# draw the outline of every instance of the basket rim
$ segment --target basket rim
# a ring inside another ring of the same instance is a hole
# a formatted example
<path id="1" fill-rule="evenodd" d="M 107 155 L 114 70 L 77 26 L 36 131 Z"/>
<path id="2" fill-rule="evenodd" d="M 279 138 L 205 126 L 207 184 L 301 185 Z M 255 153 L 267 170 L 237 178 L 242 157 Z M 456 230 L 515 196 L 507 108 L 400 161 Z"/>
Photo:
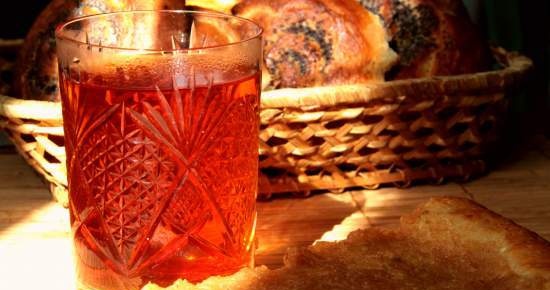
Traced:
<path id="1" fill-rule="evenodd" d="M 493 48 L 493 53 L 496 59 L 504 68 L 492 71 L 450 76 L 440 76 L 412 79 L 387 81 L 378 83 L 325 86 L 302 88 L 287 88 L 261 92 L 261 109 L 328 107 L 343 105 L 358 104 L 364 105 L 379 100 L 391 102 L 398 98 L 402 101 L 405 97 L 421 99 L 428 98 L 437 95 L 458 95 L 502 92 L 511 87 L 519 84 L 526 74 L 533 66 L 531 59 L 516 52 L 509 52 L 502 48 Z M 62 121 L 61 103 L 57 102 L 34 100 L 26 100 L 8 96 L 0 95 L 0 116 L 43 121 Z"/>
<path id="2" fill-rule="evenodd" d="M 3 95 L 0 95 L 0 116 L 8 118 L 15 118 L 58 123 L 62 120 L 62 114 L 61 103 L 57 102 L 34 100 L 26 100 Z"/>
<path id="3" fill-rule="evenodd" d="M 439 95 L 459 95 L 502 92 L 511 87 L 519 84 L 533 65 L 532 60 L 527 57 L 516 52 L 509 52 L 500 47 L 496 47 L 491 49 L 495 58 L 504 68 L 500 69 L 477 73 L 447 76 L 437 76 L 421 78 L 387 81 L 378 83 L 325 86 L 302 88 L 285 88 L 262 92 L 261 99 L 262 109 L 313 107 L 327 107 L 354 104 L 367 104 L 377 100 L 383 100 L 390 102 L 397 98 L 412 97 L 421 99 Z"/>

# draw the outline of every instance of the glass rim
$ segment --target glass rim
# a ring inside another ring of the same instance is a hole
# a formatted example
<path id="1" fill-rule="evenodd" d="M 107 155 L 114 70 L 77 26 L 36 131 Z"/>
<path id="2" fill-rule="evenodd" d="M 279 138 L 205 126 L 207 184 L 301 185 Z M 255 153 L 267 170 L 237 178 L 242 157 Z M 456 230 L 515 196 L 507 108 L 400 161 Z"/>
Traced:
<path id="1" fill-rule="evenodd" d="M 54 34 L 56 39 L 65 40 L 73 43 L 80 44 L 101 49 L 109 49 L 127 51 L 138 51 L 154 53 L 172 53 L 192 51 L 207 50 L 226 47 L 234 46 L 245 43 L 254 39 L 260 38 L 263 32 L 263 28 L 255 22 L 249 19 L 243 17 L 226 14 L 218 12 L 186 10 L 142 10 L 122 11 L 94 14 L 72 18 L 67 21 L 60 24 L 55 28 L 55 32 Z M 137 13 L 155 13 L 190 14 L 201 15 L 209 17 L 226 18 L 236 19 L 249 24 L 256 28 L 257 30 L 252 36 L 233 42 L 229 42 L 225 44 L 214 45 L 202 47 L 187 48 L 167 49 L 139 48 L 135 48 L 121 47 L 109 45 L 101 45 L 78 40 L 74 38 L 62 34 L 62 31 L 69 25 L 84 20 L 106 16 L 129 14 L 135 14 Z"/>

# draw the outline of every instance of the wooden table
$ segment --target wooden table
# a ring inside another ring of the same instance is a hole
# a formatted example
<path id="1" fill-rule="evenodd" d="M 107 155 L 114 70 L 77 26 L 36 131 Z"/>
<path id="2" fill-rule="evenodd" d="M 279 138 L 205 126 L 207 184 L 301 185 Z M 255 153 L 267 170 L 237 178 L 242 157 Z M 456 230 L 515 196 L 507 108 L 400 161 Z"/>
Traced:
<path id="1" fill-rule="evenodd" d="M 269 201 L 258 203 L 259 217 L 257 231 L 259 242 L 255 263 L 276 267 L 282 264 L 282 257 L 288 247 L 308 245 L 317 240 L 343 240 L 348 233 L 356 229 L 372 226 L 389 226 L 397 224 L 400 216 L 410 211 L 420 203 L 432 196 L 450 195 L 470 198 L 538 233 L 546 239 L 550 239 L 550 140 L 541 136 L 533 138 L 532 145 L 504 157 L 505 161 L 486 176 L 465 184 L 449 183 L 442 186 L 419 186 L 408 189 L 385 188 L 373 191 L 353 191 L 340 194 L 321 194 L 306 198 L 275 198 Z M 39 177 L 25 164 L 22 158 L 13 153 L 0 154 L 0 289 L 24 289 L 59 290 L 72 289 L 73 272 L 69 226 L 67 210 L 52 202 L 46 187 Z"/>

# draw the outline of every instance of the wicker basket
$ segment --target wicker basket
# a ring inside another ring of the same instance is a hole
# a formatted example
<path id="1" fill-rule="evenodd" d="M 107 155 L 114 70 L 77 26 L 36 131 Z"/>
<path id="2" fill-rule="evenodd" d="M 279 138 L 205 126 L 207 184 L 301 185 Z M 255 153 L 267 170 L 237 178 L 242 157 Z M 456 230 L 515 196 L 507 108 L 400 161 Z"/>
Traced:
<path id="1" fill-rule="evenodd" d="M 416 180 L 442 181 L 446 178 L 467 179 L 486 170 L 484 157 L 498 135 L 500 122 L 506 110 L 506 93 L 518 85 L 532 64 L 528 58 L 496 48 L 493 53 L 503 68 L 495 71 L 466 75 L 395 81 L 377 84 L 275 90 L 262 93 L 261 109 L 260 160 L 261 172 L 259 190 L 264 198 L 276 193 L 290 192 L 305 195 L 316 189 L 342 190 L 351 187 L 374 189 L 383 184 L 407 186 Z M 63 204 L 67 203 L 67 186 L 61 110 L 60 103 L 23 100 L 0 95 L 0 127 L 5 128 L 20 154 L 51 184 L 52 195 Z"/>

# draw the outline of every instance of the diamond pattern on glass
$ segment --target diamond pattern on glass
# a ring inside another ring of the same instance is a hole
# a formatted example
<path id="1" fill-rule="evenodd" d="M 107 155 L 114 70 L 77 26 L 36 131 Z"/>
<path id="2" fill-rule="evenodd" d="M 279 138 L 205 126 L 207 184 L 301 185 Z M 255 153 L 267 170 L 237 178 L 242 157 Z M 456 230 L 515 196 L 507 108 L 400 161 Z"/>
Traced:
<path id="1" fill-rule="evenodd" d="M 136 281 L 160 272 L 187 271 L 188 267 L 202 269 L 194 277 L 241 267 L 247 260 L 254 214 L 254 205 L 257 182 L 257 146 L 258 114 L 257 80 L 257 76 L 246 80 L 246 86 L 242 86 L 242 81 L 214 86 L 211 79 L 207 87 L 194 88 L 193 79 L 189 81 L 191 88 L 176 90 L 113 91 L 98 87 L 80 89 L 66 107 L 70 112 L 67 119 L 74 123 L 69 128 L 75 132 L 68 135 L 74 145 L 71 161 L 71 204 L 73 216 L 73 231 L 82 245 L 78 247 L 83 264 L 102 260 L 104 264 L 93 267 L 108 267 L 130 286 L 140 282 Z M 105 98 L 96 98 L 102 92 Z M 178 277 L 184 274 L 173 274 Z"/>

